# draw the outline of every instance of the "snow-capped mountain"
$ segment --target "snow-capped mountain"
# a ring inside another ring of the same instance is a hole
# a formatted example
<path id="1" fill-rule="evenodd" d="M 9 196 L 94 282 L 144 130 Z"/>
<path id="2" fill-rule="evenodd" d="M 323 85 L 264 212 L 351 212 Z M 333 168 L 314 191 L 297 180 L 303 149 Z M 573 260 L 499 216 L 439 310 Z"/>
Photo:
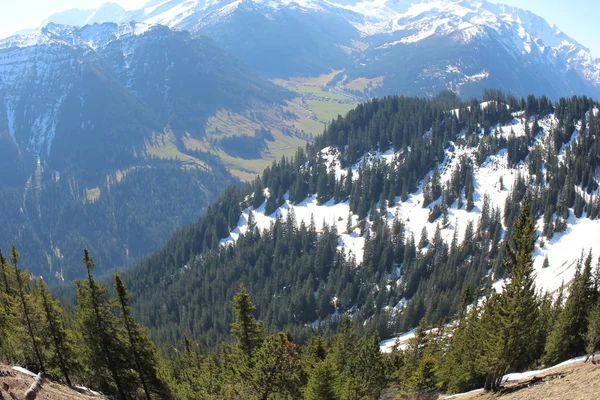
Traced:
<path id="1" fill-rule="evenodd" d="M 127 11 L 117 4 L 108 2 L 103 4 L 99 7 L 95 9 L 84 10 L 78 9 L 72 9 L 56 13 L 47 18 L 42 24 L 42 27 L 50 23 L 75 26 L 82 26 L 97 23 L 101 24 L 107 22 L 118 22 L 122 20 L 126 12 Z"/>
<path id="2" fill-rule="evenodd" d="M 119 22 L 136 21 L 151 25 L 158 24 L 211 37 L 222 47 L 268 77 L 314 76 L 334 70 L 342 71 L 333 83 L 342 84 L 362 79 L 379 79 L 383 83 L 365 95 L 397 94 L 432 95 L 448 88 L 466 97 L 479 96 L 484 88 L 499 87 L 518 95 L 545 94 L 553 98 L 575 94 L 600 95 L 600 60 L 586 48 L 540 17 L 528 11 L 482 0 L 346 0 L 152 0 L 141 9 L 125 12 L 118 6 L 108 3 L 96 10 L 72 10 L 53 16 L 48 20 L 78 26 L 107 21 Z"/>
<path id="3" fill-rule="evenodd" d="M 576 93 L 597 95 L 600 89 L 600 59 L 594 57 L 589 50 L 537 15 L 521 9 L 479 0 L 436 0 L 417 2 L 397 0 L 331 1 L 326 0 L 278 1 L 254 0 L 154 0 L 142 9 L 128 13 L 124 18 L 154 24 L 161 24 L 210 36 L 226 48 L 266 74 L 276 76 L 328 72 L 330 68 L 347 70 L 347 79 L 386 77 L 379 94 L 396 92 L 420 94 L 432 94 L 443 89 L 452 89 L 467 96 L 480 94 L 482 87 L 499 86 L 519 94 L 530 93 L 545 94 L 554 97 Z M 406 69 L 404 65 L 406 57 L 411 57 Z"/>
<path id="4" fill-rule="evenodd" d="M 28 34 L 13 36 L 0 42 L 0 213 L 4 222 L 0 228 L 0 242 L 18 241 L 34 249 L 26 262 L 36 266 L 32 270 L 51 279 L 67 279 L 78 274 L 75 263 L 62 258 L 60 249 L 78 248 L 83 243 L 100 243 L 102 239 L 90 239 L 93 235 L 113 237 L 104 260 L 107 265 L 123 264 L 129 255 L 146 253 L 156 248 L 182 221 L 191 222 L 218 191 L 233 180 L 219 159 L 209 154 L 203 144 L 206 121 L 220 111 L 227 113 L 245 112 L 249 104 L 275 108 L 289 93 L 258 76 L 237 59 L 218 48 L 211 39 L 204 37 L 192 38 L 190 33 L 142 23 L 113 24 L 107 23 L 75 27 L 52 24 Z M 110 222 L 128 202 L 140 203 L 134 199 L 137 184 L 164 187 L 171 178 L 179 183 L 170 192 L 145 197 L 153 204 L 134 209 L 129 217 Z M 144 219 L 143 229 L 134 215 L 138 209 L 172 207 L 174 199 L 190 196 L 190 190 L 196 192 L 190 206 L 157 211 L 161 216 Z M 93 229 L 85 228 L 78 215 L 103 214 Z M 153 229 L 152 223 L 160 224 L 161 228 Z"/>
<path id="5" fill-rule="evenodd" d="M 77 143 L 84 149 L 93 143 L 92 137 L 106 141 L 112 134 L 119 144 L 112 148 L 132 155 L 135 147 L 143 146 L 143 137 L 148 137 L 169 125 L 175 131 L 200 132 L 202 128 L 201 120 L 222 107 L 239 107 L 250 99 L 269 99 L 272 94 L 280 92 L 279 88 L 256 77 L 235 59 L 219 50 L 211 40 L 204 38 L 192 39 L 188 32 L 175 32 L 165 27 L 138 23 L 119 25 L 108 23 L 89 25 L 80 28 L 51 24 L 30 34 L 13 36 L 0 42 L 0 133 L 6 132 L 22 152 L 30 153 L 44 160 L 53 159 L 55 169 L 62 169 L 71 165 L 84 169 L 70 158 Z M 119 114 L 143 128 L 131 130 L 125 126 L 113 123 L 113 118 Z M 248 98 L 239 98 L 229 91 L 247 90 Z M 79 161 L 86 163 L 90 160 L 87 156 Z M 178 107 L 173 107 L 173 102 L 181 102 Z M 114 115 L 109 111 L 116 106 Z M 182 96 L 189 100 L 180 101 Z M 225 79 L 228 83 L 219 85 Z"/>

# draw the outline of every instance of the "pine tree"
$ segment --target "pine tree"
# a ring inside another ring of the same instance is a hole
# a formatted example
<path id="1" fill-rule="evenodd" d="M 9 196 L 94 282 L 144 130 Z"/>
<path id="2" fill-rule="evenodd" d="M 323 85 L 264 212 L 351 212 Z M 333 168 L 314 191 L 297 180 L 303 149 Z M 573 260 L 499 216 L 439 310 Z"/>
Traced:
<path id="1" fill-rule="evenodd" d="M 131 297 L 124 283 L 118 274 L 115 274 L 114 279 L 115 291 L 117 296 L 116 300 L 117 306 L 120 312 L 120 319 L 128 338 L 129 347 L 135 363 L 135 369 L 139 377 L 146 399 L 150 400 L 154 396 L 161 399 L 167 399 L 171 397 L 167 386 L 158 375 L 158 358 L 154 344 L 151 342 L 145 329 L 138 324 L 129 305 Z"/>
<path id="2" fill-rule="evenodd" d="M 16 359 L 15 354 L 16 342 L 20 341 L 21 334 L 17 316 L 18 305 L 13 293 L 14 280 L 10 269 L 6 259 L 0 249 L 0 272 L 2 276 L 0 295 L 0 350 L 4 359 L 10 361 Z"/>
<path id="3" fill-rule="evenodd" d="M 131 392 L 134 381 L 128 372 L 129 368 L 127 364 L 128 354 L 127 347 L 123 339 L 123 332 L 118 328 L 118 324 L 115 316 L 111 310 L 105 287 L 97 283 L 92 274 L 94 267 L 94 262 L 86 249 L 84 249 L 83 262 L 87 270 L 87 279 L 83 281 L 77 281 L 77 318 L 79 330 L 82 338 L 84 364 L 90 369 L 92 378 L 102 391 L 111 392 L 116 389 L 116 394 L 120 400 L 128 399 L 127 393 Z"/>
<path id="4" fill-rule="evenodd" d="M 331 358 L 326 358 L 315 365 L 310 372 L 307 383 L 304 389 L 304 400 L 335 400 L 339 399 L 335 389 L 335 385 L 338 378 L 334 363 Z"/>
<path id="5" fill-rule="evenodd" d="M 19 254 L 14 245 L 12 243 L 10 260 L 13 265 L 15 273 L 19 298 L 29 338 L 31 341 L 35 355 L 37 361 L 41 372 L 46 373 L 44 362 L 42 355 L 42 351 L 36 331 L 40 329 L 34 325 L 34 313 L 30 294 L 28 293 L 28 287 L 24 273 L 20 270 L 18 265 L 19 261 Z"/>
<path id="6" fill-rule="evenodd" d="M 490 307 L 486 311 L 493 321 L 493 333 L 489 339 L 494 343 L 488 343 L 488 361 L 486 382 L 484 386 L 486 390 L 498 390 L 500 385 L 502 376 L 512 370 L 516 370 L 529 366 L 537 356 L 533 351 L 531 344 L 535 342 L 539 313 L 539 303 L 535 291 L 535 281 L 533 269 L 533 255 L 536 238 L 535 227 L 529 203 L 527 201 L 522 204 L 520 214 L 514 224 L 512 237 L 507 245 L 507 253 L 508 257 L 505 261 L 505 268 L 509 273 L 509 280 L 501 294 L 490 299 Z"/>
<path id="7" fill-rule="evenodd" d="M 254 355 L 254 360 L 250 382 L 251 391 L 257 399 L 264 400 L 269 399 L 273 395 L 285 398 L 298 398 L 300 393 L 298 353 L 295 345 L 291 342 L 286 334 L 281 332 L 276 335 L 269 336 L 263 340 L 261 347 L 257 349 Z"/>
<path id="8" fill-rule="evenodd" d="M 565 307 L 559 315 L 552 331 L 548 337 L 542 362 L 546 365 L 552 365 L 562 361 L 579 355 L 585 353 L 585 339 L 588 323 L 588 317 L 595 300 L 595 292 L 593 288 L 591 261 L 591 253 L 585 261 L 582 268 L 582 261 L 580 260 L 578 264 L 576 273 L 571 285 L 571 290 L 566 302 Z"/>
<path id="9" fill-rule="evenodd" d="M 340 371 L 344 371 L 352 355 L 355 354 L 357 347 L 357 337 L 356 332 L 349 317 L 344 314 L 340 324 L 339 333 L 335 336 L 332 351 L 332 355 L 336 365 Z"/>
<path id="10" fill-rule="evenodd" d="M 235 316 L 235 320 L 231 325 L 231 334 L 236 340 L 236 347 L 249 359 L 251 359 L 256 349 L 261 345 L 264 338 L 264 330 L 262 321 L 257 321 L 254 314 L 256 308 L 252 301 L 248 292 L 243 283 L 241 283 L 237 293 L 234 297 L 233 302 L 233 307 Z"/>
<path id="11" fill-rule="evenodd" d="M 72 386 L 70 378 L 70 374 L 73 370 L 73 365 L 75 357 L 71 343 L 64 325 L 64 313 L 57 300 L 53 299 L 44 281 L 39 279 L 37 285 L 37 289 L 40 297 L 45 318 L 45 331 L 44 338 L 51 343 L 46 347 L 53 349 L 53 356 L 50 361 L 54 365 L 58 367 L 68 386 Z"/>
<path id="12" fill-rule="evenodd" d="M 590 313 L 586 336 L 586 351 L 588 355 L 588 358 L 594 354 L 595 352 L 600 351 L 600 299 L 594 306 Z"/>
<path id="13" fill-rule="evenodd" d="M 378 399 L 387 382 L 386 371 L 386 367 L 380 349 L 378 336 L 376 334 L 364 337 L 359 342 L 358 351 L 347 360 L 347 366 L 342 372 L 340 397 L 342 400 L 349 399 Z"/>

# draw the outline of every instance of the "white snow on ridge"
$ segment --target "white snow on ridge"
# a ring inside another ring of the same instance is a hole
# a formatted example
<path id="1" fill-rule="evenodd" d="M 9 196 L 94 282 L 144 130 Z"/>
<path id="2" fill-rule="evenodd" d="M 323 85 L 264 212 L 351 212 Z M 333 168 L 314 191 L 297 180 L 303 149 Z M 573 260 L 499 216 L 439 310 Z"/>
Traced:
<path id="1" fill-rule="evenodd" d="M 432 222 L 428 222 L 430 210 L 441 198 L 423 209 L 423 181 L 415 193 L 410 194 L 404 203 L 397 197 L 395 204 L 387 208 L 387 221 L 391 225 L 396 216 L 405 224 L 406 234 L 413 234 L 418 241 L 424 226 L 431 240 L 438 225 L 443 239 L 450 244 L 456 231 L 459 242 L 464 241 L 467 226 L 470 221 L 476 230 L 486 196 L 489 200 L 490 211 L 497 209 L 503 214 L 506 199 L 518 175 L 528 178 L 528 168 L 524 162 L 514 168 L 509 167 L 506 149 L 490 156 L 479 167 L 475 159 L 477 149 L 454 145 L 446 151 L 445 158 L 439 167 L 442 185 L 451 179 L 453 171 L 459 166 L 461 158 L 471 159 L 474 170 L 474 209 L 468 212 L 465 205 L 458 210 L 456 201 L 448 210 L 448 225 L 442 226 L 441 217 Z M 551 240 L 542 237 L 543 220 L 537 221 L 538 239 L 535 254 L 536 285 L 540 292 L 554 292 L 563 284 L 567 284 L 574 276 L 576 262 L 582 251 L 586 253 L 593 248 L 594 260 L 600 256 L 600 249 L 594 248 L 600 238 L 600 221 L 587 218 L 576 218 L 571 211 L 566 233 L 556 233 Z M 348 256 L 353 255 L 359 265 L 363 259 L 365 239 L 357 228 L 350 232 L 345 232 L 349 213 L 348 201 L 336 204 L 331 200 L 320 206 L 314 195 L 297 204 L 290 204 L 286 197 L 286 203 L 270 215 L 264 215 L 265 204 L 254 211 L 251 207 L 244 210 L 237 226 L 227 238 L 221 240 L 221 245 L 233 244 L 240 236 L 248 231 L 248 221 L 250 212 L 255 222 L 255 229 L 267 230 L 279 215 L 284 220 L 292 209 L 298 226 L 302 221 L 307 227 L 313 218 L 317 232 L 323 229 L 323 223 L 335 226 L 340 236 L 340 247 Z M 385 152 L 373 151 L 361 158 L 352 168 L 354 179 L 358 177 L 358 169 L 378 161 L 390 164 L 397 161 L 403 155 L 394 153 L 391 149 Z M 340 167 L 339 151 L 331 146 L 319 151 L 318 160 L 336 173 L 337 180 L 349 173 Z M 494 127 L 503 137 L 525 135 L 524 121 L 515 118 L 510 124 Z M 537 121 L 544 132 L 549 132 L 556 123 L 554 115 L 550 115 Z M 546 133 L 538 135 L 537 141 L 543 144 Z M 358 222 L 357 216 L 352 216 L 351 226 L 355 227 Z M 547 256 L 551 267 L 541 268 Z M 502 282 L 498 281 L 495 286 L 501 291 Z M 531 128 L 533 121 L 527 121 Z"/>

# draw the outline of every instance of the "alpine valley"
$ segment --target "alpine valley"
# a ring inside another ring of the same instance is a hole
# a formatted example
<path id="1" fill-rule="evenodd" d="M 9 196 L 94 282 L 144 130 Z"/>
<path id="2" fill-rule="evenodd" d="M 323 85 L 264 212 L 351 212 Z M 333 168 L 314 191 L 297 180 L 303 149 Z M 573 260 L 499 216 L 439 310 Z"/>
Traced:
<path id="1" fill-rule="evenodd" d="M 71 10 L 50 16 L 43 27 L 0 40 L 0 244 L 16 243 L 0 254 L 0 362 L 24 366 L 94 397 L 104 396 L 79 385 L 90 387 L 116 399 L 419 399 L 477 389 L 517 395 L 522 388 L 502 390 L 511 373 L 552 366 L 600 350 L 600 99 L 600 62 L 590 51 L 528 11 L 484 1 L 370 1 L 155 0 L 131 12 L 109 3 L 96 10 Z M 600 372 L 592 366 L 579 369 L 596 377 Z"/>

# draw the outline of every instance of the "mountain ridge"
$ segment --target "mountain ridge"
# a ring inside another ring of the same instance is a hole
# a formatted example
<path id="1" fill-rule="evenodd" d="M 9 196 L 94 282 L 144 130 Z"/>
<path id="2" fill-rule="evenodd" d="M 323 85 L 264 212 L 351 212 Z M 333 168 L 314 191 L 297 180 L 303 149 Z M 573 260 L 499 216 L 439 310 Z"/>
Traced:
<path id="1" fill-rule="evenodd" d="M 580 252 L 594 251 L 594 239 L 600 234 L 597 156 L 597 130 L 598 104 L 583 98 L 552 103 L 546 98 L 519 100 L 488 92 L 486 102 L 459 103 L 448 99 L 428 100 L 391 97 L 363 104 L 335 122 L 304 152 L 299 151 L 294 159 L 274 163 L 252 186 L 224 193 L 203 219 L 171 239 L 163 249 L 125 273 L 136 299 L 136 310 L 158 341 L 189 335 L 201 338 L 206 347 L 223 338 L 231 316 L 228 309 L 220 306 L 243 281 L 261 305 L 259 316 L 276 329 L 289 329 L 300 339 L 315 329 L 327 332 L 340 315 L 349 313 L 383 337 L 414 327 L 424 315 L 431 324 L 454 312 L 459 294 L 468 286 L 481 296 L 488 290 L 500 290 L 506 272 L 501 261 L 507 251 L 503 243 L 511 234 L 512 223 L 524 198 L 530 200 L 539 237 L 534 253 L 538 290 L 556 293 L 574 277 Z M 578 160 L 589 159 L 590 167 L 577 166 Z M 160 289 L 161 302 L 165 311 L 153 300 Z M 581 169 L 581 179 L 569 175 Z M 178 308 L 180 302 L 189 304 L 185 311 Z M 162 321 L 156 327 L 149 321 Z"/>
<path id="2" fill-rule="evenodd" d="M 343 69 L 350 80 L 363 78 L 372 79 L 383 77 L 384 87 L 373 91 L 373 95 L 403 94 L 431 96 L 443 89 L 450 89 L 460 93 L 464 98 L 475 97 L 486 87 L 497 87 L 497 81 L 504 81 L 515 94 L 525 96 L 531 93 L 548 95 L 554 98 L 575 94 L 599 95 L 600 91 L 600 59 L 555 26 L 550 26 L 543 18 L 522 9 L 480 0 L 432 0 L 413 3 L 404 1 L 372 0 L 340 2 L 321 0 L 285 1 L 244 0 L 194 1 L 171 0 L 150 2 L 145 7 L 128 12 L 117 20 L 167 25 L 172 28 L 212 37 L 221 46 L 245 61 L 254 68 L 269 77 L 315 76 L 329 71 Z M 416 85 L 399 85 L 390 66 L 405 57 L 413 57 L 415 64 L 424 64 L 424 68 L 402 72 L 402 80 L 421 82 Z M 447 64 L 429 60 L 410 47 L 417 43 L 434 53 L 446 46 L 456 46 L 456 50 L 447 53 Z M 494 64 L 507 63 L 525 76 L 530 68 L 537 70 L 531 77 L 523 78 L 510 74 L 510 67 L 494 68 Z M 482 75 L 478 81 L 460 84 L 463 76 Z M 528 79 L 535 79 L 537 74 L 544 78 L 528 88 L 524 83 Z M 480 51 L 477 47 L 490 47 L 488 51 Z M 273 52 L 277 53 L 275 58 L 268 58 Z M 268 41 L 269 36 L 278 39 Z"/>

